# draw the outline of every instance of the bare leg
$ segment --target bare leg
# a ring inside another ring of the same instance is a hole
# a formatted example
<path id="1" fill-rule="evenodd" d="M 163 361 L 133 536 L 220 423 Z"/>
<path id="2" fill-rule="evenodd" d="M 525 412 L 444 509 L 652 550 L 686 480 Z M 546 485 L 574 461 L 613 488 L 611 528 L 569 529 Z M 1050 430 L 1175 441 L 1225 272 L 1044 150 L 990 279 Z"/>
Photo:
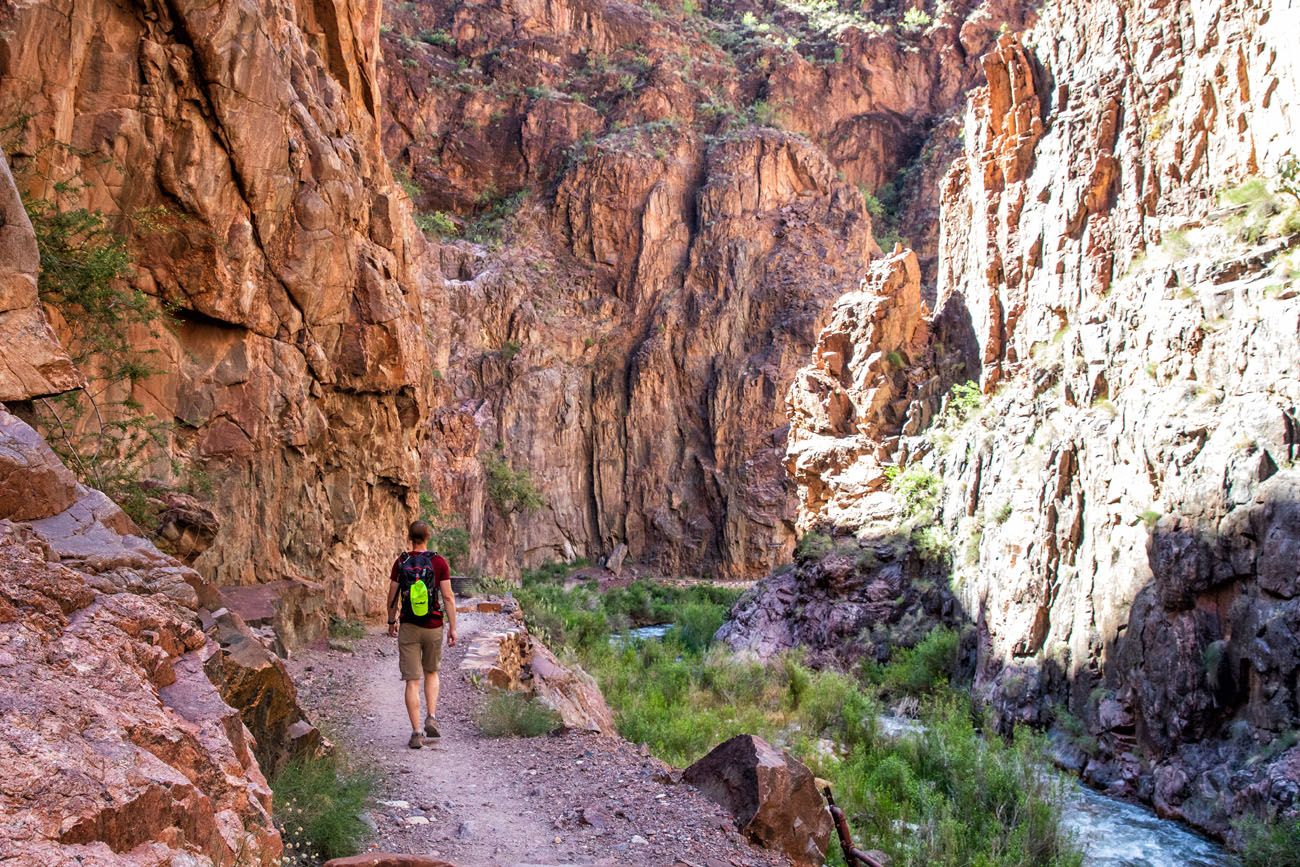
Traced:
<path id="1" fill-rule="evenodd" d="M 419 731 L 421 725 L 419 715 L 420 711 L 419 680 L 407 680 L 405 684 L 405 703 L 413 732 Z"/>
<path id="2" fill-rule="evenodd" d="M 425 675 L 424 688 L 427 711 L 429 716 L 436 718 L 436 711 L 440 688 L 439 672 L 432 672 Z"/>

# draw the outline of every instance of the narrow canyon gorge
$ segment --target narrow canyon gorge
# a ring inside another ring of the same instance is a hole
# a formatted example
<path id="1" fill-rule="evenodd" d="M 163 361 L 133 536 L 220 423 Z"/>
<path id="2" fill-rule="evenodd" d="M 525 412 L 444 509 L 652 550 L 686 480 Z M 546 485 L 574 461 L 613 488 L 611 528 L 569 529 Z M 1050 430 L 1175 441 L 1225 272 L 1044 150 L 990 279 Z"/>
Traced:
<path id="1" fill-rule="evenodd" d="M 1239 848 L 1251 823 L 1300 826 L 1300 65 L 1297 0 L 550 0 L 0 0 L 0 861 L 17 864 L 298 864 L 268 782 L 294 762 L 333 755 L 335 736 L 295 687 L 315 653 L 349 653 L 337 629 L 382 624 L 390 568 L 414 519 L 425 519 L 462 585 L 502 591 L 557 563 L 617 594 L 633 579 L 744 587 L 711 644 L 741 659 L 834 672 L 872 672 L 941 630 L 955 635 L 957 666 L 988 739 L 1042 731 L 1050 760 L 1094 789 Z M 539 646 L 528 664 L 600 694 L 573 654 Z M 530 671 L 508 685 L 549 697 Z"/>

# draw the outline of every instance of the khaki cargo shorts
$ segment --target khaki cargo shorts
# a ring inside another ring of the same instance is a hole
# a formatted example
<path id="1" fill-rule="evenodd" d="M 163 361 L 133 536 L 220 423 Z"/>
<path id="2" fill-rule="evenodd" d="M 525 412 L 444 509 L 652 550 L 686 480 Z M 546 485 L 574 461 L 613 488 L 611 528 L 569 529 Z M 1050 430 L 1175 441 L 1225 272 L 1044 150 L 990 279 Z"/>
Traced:
<path id="1" fill-rule="evenodd" d="M 402 623 L 399 628 L 398 638 L 399 652 L 399 671 L 403 681 L 421 680 L 424 674 L 438 672 L 442 649 L 443 627 L 429 629 L 406 623 Z"/>

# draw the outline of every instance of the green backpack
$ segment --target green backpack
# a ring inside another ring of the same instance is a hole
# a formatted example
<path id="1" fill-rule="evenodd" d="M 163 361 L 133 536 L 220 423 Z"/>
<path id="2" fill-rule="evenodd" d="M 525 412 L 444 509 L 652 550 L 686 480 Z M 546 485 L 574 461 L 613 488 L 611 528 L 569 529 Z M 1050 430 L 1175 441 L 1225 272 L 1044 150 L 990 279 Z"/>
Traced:
<path id="1" fill-rule="evenodd" d="M 403 555 L 398 567 L 405 598 L 410 614 L 417 618 L 427 617 L 431 612 L 436 613 L 437 607 L 431 600 L 432 590 L 431 586 L 435 581 L 432 552 L 417 552 Z"/>

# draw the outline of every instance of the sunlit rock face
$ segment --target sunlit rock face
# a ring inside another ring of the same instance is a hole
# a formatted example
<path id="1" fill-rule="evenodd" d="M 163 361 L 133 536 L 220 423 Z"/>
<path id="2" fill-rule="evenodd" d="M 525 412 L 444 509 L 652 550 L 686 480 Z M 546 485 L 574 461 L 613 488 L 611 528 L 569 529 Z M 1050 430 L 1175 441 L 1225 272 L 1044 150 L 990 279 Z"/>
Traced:
<path id="1" fill-rule="evenodd" d="M 1268 751 L 1267 745 L 1296 726 L 1300 579 L 1287 557 L 1294 507 L 1300 317 L 1293 227 L 1284 216 L 1296 203 L 1276 180 L 1297 142 L 1295 105 L 1300 86 L 1289 45 L 1300 32 L 1297 10 L 1266 3 L 1047 4 L 1026 34 L 1002 36 L 982 61 L 988 84 L 972 93 L 964 118 L 966 151 L 943 180 L 935 311 L 914 314 L 916 290 L 904 260 L 843 300 L 790 392 L 789 462 L 800 492 L 802 527 L 830 525 L 866 535 L 899 522 L 907 511 L 884 475 L 888 463 L 935 476 L 938 523 L 951 543 L 952 590 L 980 629 L 979 690 L 1007 722 L 1051 723 L 1054 704 L 1068 705 L 1099 742 L 1077 764 L 1097 784 L 1152 800 L 1162 811 L 1224 834 L 1230 817 L 1261 809 L 1296 809 L 1295 751 Z M 983 394 L 943 399 L 950 386 L 969 377 Z M 1258 174 L 1266 179 L 1243 192 L 1230 192 Z M 894 351 L 905 370 L 882 363 Z"/>
<path id="2" fill-rule="evenodd" d="M 305 576 L 324 579 L 337 610 L 377 611 L 393 540 L 414 511 L 418 445 L 425 436 L 427 361 L 420 306 L 419 238 L 379 146 L 379 5 L 374 2 L 169 3 L 52 1 L 13 3 L 0 30 L 0 115 L 18 121 L 3 140 L 20 186 L 30 197 L 101 211 L 126 238 L 134 264 L 127 280 L 169 311 L 169 319 L 132 333 L 132 343 L 159 373 L 138 381 L 127 396 L 173 428 L 146 474 L 176 486 L 193 474 L 219 481 L 202 497 L 220 529 L 186 552 L 201 573 L 226 585 Z M 55 316 L 55 330 L 64 338 L 77 327 Z M 69 386 L 62 380 L 28 391 L 45 394 Z"/>

